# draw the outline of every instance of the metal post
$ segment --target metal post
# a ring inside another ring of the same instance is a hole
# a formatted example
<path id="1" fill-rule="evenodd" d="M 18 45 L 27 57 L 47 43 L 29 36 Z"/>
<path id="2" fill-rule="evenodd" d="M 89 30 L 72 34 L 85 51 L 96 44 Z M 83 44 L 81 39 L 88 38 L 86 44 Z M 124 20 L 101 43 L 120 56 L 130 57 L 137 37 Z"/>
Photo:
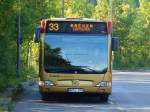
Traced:
<path id="1" fill-rule="evenodd" d="M 112 21 L 112 0 L 109 0 L 110 4 L 110 18 Z"/>
<path id="2" fill-rule="evenodd" d="M 64 18 L 64 0 L 62 0 L 62 18 Z"/>
<path id="3" fill-rule="evenodd" d="M 43 15 L 42 19 L 46 18 L 45 17 L 45 9 L 44 4 L 45 6 L 44 1 L 45 0 L 42 0 L 42 17 Z"/>
<path id="4" fill-rule="evenodd" d="M 19 5 L 20 5 L 18 14 L 17 19 L 17 74 L 16 74 L 18 78 L 20 77 L 20 73 L 21 63 L 21 27 L 20 22 L 21 24 L 21 16 L 20 18 L 21 14 L 21 1 L 19 0 Z"/>
<path id="5" fill-rule="evenodd" d="M 20 42 L 21 40 L 21 36 L 20 23 L 20 15 L 18 15 L 17 18 L 17 34 L 18 32 L 17 37 L 17 75 L 18 79 L 20 76 L 20 72 L 21 60 L 21 46 Z"/>
<path id="6" fill-rule="evenodd" d="M 49 3 L 48 7 L 50 10 L 50 0 L 48 0 L 48 5 Z M 49 15 L 48 15 L 51 19 L 50 11 L 49 9 Z"/>

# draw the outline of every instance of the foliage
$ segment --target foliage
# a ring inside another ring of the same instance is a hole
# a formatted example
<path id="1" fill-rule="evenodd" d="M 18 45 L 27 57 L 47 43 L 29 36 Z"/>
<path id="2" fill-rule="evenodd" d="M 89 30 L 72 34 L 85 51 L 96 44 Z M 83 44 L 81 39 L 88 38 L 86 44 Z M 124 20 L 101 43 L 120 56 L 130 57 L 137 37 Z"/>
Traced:
<path id="1" fill-rule="evenodd" d="M 46 19 L 47 18 L 57 17 L 58 18 L 62 16 L 61 13 L 61 6 L 62 8 L 61 3 L 62 3 L 61 0 L 44 0 L 43 5 L 45 6 L 43 7 L 42 8 L 43 15 Z M 38 0 L 40 1 L 42 0 Z"/>
<path id="2" fill-rule="evenodd" d="M 16 69 L 15 70 L 16 64 L 16 38 L 15 40 L 16 34 L 15 22 L 16 18 L 16 10 L 18 9 L 14 9 L 14 7 L 10 4 L 15 4 L 16 1 L 12 0 L 7 0 L 3 1 L 0 1 L 0 30 L 1 28 L 0 35 L 0 78 L 0 90 L 1 90 L 10 85 L 11 85 L 11 81 L 10 83 L 7 79 L 9 79 L 14 78 L 14 80 L 17 80 L 13 77 L 15 77 Z M 7 11 L 6 9 L 7 7 Z"/>
<path id="3" fill-rule="evenodd" d="M 109 0 L 97 0 L 97 4 L 95 8 L 95 11 L 93 13 L 93 18 L 99 19 L 102 20 L 106 20 L 110 19 L 110 13 Z"/>
<path id="4" fill-rule="evenodd" d="M 130 2 L 119 2 L 121 3 L 117 5 L 116 2 L 113 4 L 123 8 L 115 8 L 113 12 L 114 12 L 114 18 L 113 16 L 114 24 L 114 31 L 113 36 L 119 37 L 120 41 L 120 51 L 117 53 L 115 53 L 114 67 L 118 69 L 126 69 L 145 68 L 149 68 L 150 66 L 150 62 L 149 64 L 150 58 L 150 51 L 149 53 L 150 48 L 149 43 L 150 45 L 150 38 L 149 40 L 150 33 L 148 29 L 150 28 L 150 24 L 149 23 L 150 19 L 149 12 L 150 10 L 145 8 L 145 5 L 150 7 L 150 4 L 145 2 L 143 1 L 145 0 L 141 0 L 140 3 L 140 7 L 138 8 L 134 8 Z"/>
<path id="5" fill-rule="evenodd" d="M 33 6 L 34 0 L 28 2 L 24 0 L 24 3 L 19 4 L 18 0 L 7 0 L 3 1 L 0 1 L 0 30 L 1 28 L 0 35 L 0 78 L 0 90 L 4 90 L 6 87 L 10 87 L 15 86 L 18 84 L 19 84 L 20 79 L 18 80 L 16 76 L 16 52 L 16 39 L 17 35 L 16 28 L 16 17 L 20 8 L 20 6 L 22 7 L 22 11 L 21 15 L 22 21 L 22 25 L 23 40 L 24 38 L 23 42 L 26 41 L 30 41 L 31 37 L 30 39 L 29 36 L 33 35 L 33 30 L 35 26 L 34 20 L 35 16 L 33 14 L 34 11 Z M 27 52 L 23 52 L 23 56 L 25 53 Z M 32 13 L 27 13 L 27 12 L 31 12 Z M 30 17 L 34 16 L 33 17 L 33 18 Z M 32 23 L 34 24 L 29 24 Z M 23 10 L 24 9 L 26 10 Z"/>
<path id="6" fill-rule="evenodd" d="M 80 0 L 80 3 L 79 0 L 65 0 L 65 17 L 68 18 L 90 18 L 94 10 L 94 4 L 89 3 L 87 0 Z"/>
<path id="7" fill-rule="evenodd" d="M 0 32 L 0 83 L 0 90 L 4 90 L 6 87 L 15 86 L 23 79 L 23 80 L 30 79 L 36 75 L 38 66 L 38 45 L 33 44 L 32 37 L 33 39 L 34 28 L 39 25 L 40 25 L 40 22 L 41 18 L 56 17 L 60 17 L 61 13 L 60 8 L 61 8 L 61 4 L 60 0 L 51 0 L 50 4 L 47 4 L 48 0 L 43 0 L 43 2 L 40 0 L 29 0 L 31 1 L 23 0 L 0 0 L 0 29 L 2 29 Z M 20 11 L 21 19 L 21 24 L 22 38 L 21 59 L 21 79 L 16 78 L 16 66 L 17 58 L 16 60 L 17 54 L 17 47 L 16 42 L 17 38 L 16 23 L 16 18 Z"/>

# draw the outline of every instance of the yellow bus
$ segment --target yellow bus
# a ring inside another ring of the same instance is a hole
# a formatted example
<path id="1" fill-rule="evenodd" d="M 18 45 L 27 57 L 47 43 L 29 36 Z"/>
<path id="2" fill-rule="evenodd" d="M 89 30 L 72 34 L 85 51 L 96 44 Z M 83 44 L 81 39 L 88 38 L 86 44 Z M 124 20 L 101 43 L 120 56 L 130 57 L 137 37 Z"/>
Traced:
<path id="1" fill-rule="evenodd" d="M 39 44 L 39 90 L 41 94 L 43 100 L 46 100 L 48 94 L 89 94 L 98 95 L 103 100 L 107 100 L 109 95 L 111 94 L 112 88 L 112 69 L 111 65 L 112 61 L 112 50 L 117 50 L 117 40 L 111 37 L 112 22 L 110 21 L 106 22 L 92 19 L 66 18 L 57 18 L 55 19 L 42 19 L 40 27 L 36 28 L 35 32 L 34 41 Z"/>

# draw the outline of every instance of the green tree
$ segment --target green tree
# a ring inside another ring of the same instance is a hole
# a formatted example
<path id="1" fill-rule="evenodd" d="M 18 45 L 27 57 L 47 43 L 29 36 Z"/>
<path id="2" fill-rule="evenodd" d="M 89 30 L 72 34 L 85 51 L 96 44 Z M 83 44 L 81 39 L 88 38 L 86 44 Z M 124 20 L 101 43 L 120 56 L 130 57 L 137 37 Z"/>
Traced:
<path id="1" fill-rule="evenodd" d="M 73 18 L 71 17 L 76 18 L 74 17 L 79 18 L 90 18 L 91 17 L 94 10 L 94 4 L 91 4 L 93 3 L 86 1 L 88 0 L 80 0 L 80 3 L 79 0 L 65 0 L 65 17 L 68 18 Z"/>
<path id="2" fill-rule="evenodd" d="M 148 68 L 149 64 L 149 45 L 148 47 L 149 41 L 149 37 L 148 39 L 149 33 L 149 16 L 148 18 L 149 14 L 148 15 L 149 10 L 148 10 L 143 7 L 145 3 L 146 7 L 147 7 L 148 4 L 145 2 L 141 0 L 140 3 L 140 7 L 138 8 L 134 7 L 133 2 L 129 1 L 124 2 L 120 0 L 113 2 L 114 11 L 113 9 L 113 21 L 114 25 L 113 30 L 113 36 L 119 37 L 120 41 L 120 52 L 116 53 L 115 52 L 115 56 L 114 67 L 117 68 L 121 69 L 138 68 Z"/>
<path id="3" fill-rule="evenodd" d="M 131 27 L 128 37 L 128 40 L 131 41 L 132 41 L 132 51 L 131 60 L 134 66 L 140 67 L 149 68 L 150 62 L 149 64 L 150 60 L 150 45 L 149 47 L 150 41 L 150 30 L 149 32 L 150 26 L 150 18 L 149 14 L 150 10 L 150 3 L 146 2 L 143 0 L 140 1 L 140 6 L 137 12 L 136 17 L 132 25 L 132 29 Z M 131 50 L 130 48 L 129 52 Z"/>
<path id="4" fill-rule="evenodd" d="M 106 20 L 110 19 L 110 11 L 109 0 L 97 0 L 97 4 L 95 8 L 95 11 L 93 13 L 93 18 L 99 19 L 102 20 Z"/>

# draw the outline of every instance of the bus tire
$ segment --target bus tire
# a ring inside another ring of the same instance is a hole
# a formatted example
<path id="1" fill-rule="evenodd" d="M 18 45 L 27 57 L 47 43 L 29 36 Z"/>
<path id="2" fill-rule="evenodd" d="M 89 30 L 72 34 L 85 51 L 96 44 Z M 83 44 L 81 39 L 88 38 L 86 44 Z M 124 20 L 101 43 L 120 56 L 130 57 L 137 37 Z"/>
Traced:
<path id="1" fill-rule="evenodd" d="M 108 99 L 109 95 L 107 94 L 104 94 L 100 95 L 100 100 L 105 102 L 109 100 Z"/>

